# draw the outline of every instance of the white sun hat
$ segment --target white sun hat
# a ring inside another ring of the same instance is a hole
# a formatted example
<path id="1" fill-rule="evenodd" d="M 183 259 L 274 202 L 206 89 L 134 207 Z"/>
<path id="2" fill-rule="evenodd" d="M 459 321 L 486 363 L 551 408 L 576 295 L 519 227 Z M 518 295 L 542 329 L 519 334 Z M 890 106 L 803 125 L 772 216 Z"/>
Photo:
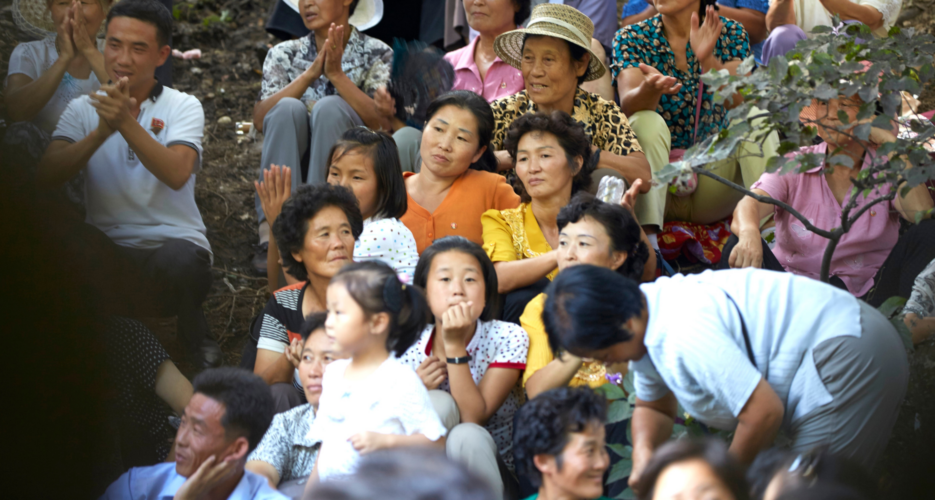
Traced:
<path id="1" fill-rule="evenodd" d="M 383 0 L 359 0 L 349 18 L 349 24 L 361 31 L 367 30 L 379 23 L 382 18 L 384 10 Z M 285 4 L 301 15 L 299 4 L 302 0 L 283 0 Z"/>

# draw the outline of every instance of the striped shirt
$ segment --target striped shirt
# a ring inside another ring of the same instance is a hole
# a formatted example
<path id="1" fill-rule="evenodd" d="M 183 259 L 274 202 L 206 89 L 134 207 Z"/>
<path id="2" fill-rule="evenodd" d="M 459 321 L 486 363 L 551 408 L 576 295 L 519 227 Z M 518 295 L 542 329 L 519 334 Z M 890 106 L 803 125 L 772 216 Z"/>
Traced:
<path id="1" fill-rule="evenodd" d="M 824 341 L 841 336 L 861 337 L 859 303 L 850 293 L 812 279 L 791 274 L 753 269 L 739 269 L 665 278 L 639 286 L 646 297 L 649 317 L 644 340 L 648 355 L 630 365 L 634 372 L 637 397 L 654 402 L 671 391 L 688 414 L 717 429 L 732 430 L 737 426 L 737 418 L 761 378 L 765 378 L 785 406 L 784 425 L 788 425 L 820 406 L 831 402 L 832 398 L 819 377 L 812 354 L 813 349 Z M 738 309 L 748 330 L 756 367 L 748 359 Z"/>
<path id="2" fill-rule="evenodd" d="M 304 320 L 301 307 L 307 287 L 307 282 L 301 282 L 281 288 L 276 291 L 267 303 L 262 314 L 257 348 L 276 352 L 283 353 L 293 339 L 301 339 L 300 330 Z M 298 370 L 295 370 L 294 384 L 301 392 L 302 386 L 298 377 Z"/>

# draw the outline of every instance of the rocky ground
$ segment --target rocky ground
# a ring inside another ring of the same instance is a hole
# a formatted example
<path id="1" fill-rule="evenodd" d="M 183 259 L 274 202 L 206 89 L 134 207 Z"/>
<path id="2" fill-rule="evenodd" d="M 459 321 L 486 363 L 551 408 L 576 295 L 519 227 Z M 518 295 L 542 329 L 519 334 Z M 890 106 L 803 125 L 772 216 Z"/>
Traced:
<path id="1" fill-rule="evenodd" d="M 256 178 L 260 160 L 260 144 L 247 134 L 238 134 L 235 123 L 251 121 L 253 107 L 260 85 L 262 63 L 269 47 L 277 41 L 263 30 L 270 0 L 191 0 L 178 2 L 173 12 L 177 21 L 173 44 L 182 51 L 199 47 L 203 53 L 202 59 L 186 61 L 174 59 L 174 86 L 201 99 L 205 113 L 204 164 L 196 185 L 196 198 L 204 219 L 215 256 L 213 288 L 205 306 L 212 330 L 224 350 L 226 365 L 237 365 L 245 338 L 252 320 L 262 309 L 268 298 L 265 278 L 255 274 L 250 265 L 257 237 L 252 182 Z M 917 348 L 910 356 L 912 374 L 908 395 L 881 468 L 880 481 L 888 499 L 925 498 L 935 489 L 935 357 L 935 342 Z M 24 41 L 13 23 L 11 6 L 0 7 L 0 75 L 5 77 L 8 57 L 16 43 Z M 154 319 L 147 321 L 176 359 L 182 359 L 174 335 L 174 321 Z M 934 32 L 931 8 L 916 10 L 906 24 Z M 929 88 L 922 97 L 924 110 L 935 109 L 935 89 Z M 180 361 L 183 371 L 193 374 L 190 366 Z M 0 117 L 6 111 L 0 99 Z"/>

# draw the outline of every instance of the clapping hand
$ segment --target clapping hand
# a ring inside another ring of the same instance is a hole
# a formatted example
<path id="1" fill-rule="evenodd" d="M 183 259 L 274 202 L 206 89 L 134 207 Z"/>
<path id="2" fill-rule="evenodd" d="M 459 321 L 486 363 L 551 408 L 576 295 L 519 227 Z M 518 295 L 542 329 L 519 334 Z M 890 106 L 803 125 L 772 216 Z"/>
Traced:
<path id="1" fill-rule="evenodd" d="M 302 358 L 302 352 L 304 348 L 303 343 L 301 339 L 293 339 L 284 352 L 287 359 L 297 370 Z"/>
<path id="2" fill-rule="evenodd" d="M 68 62 L 72 61 L 77 54 L 78 50 L 75 45 L 73 37 L 73 32 L 71 20 L 75 6 L 73 5 L 68 10 L 66 15 L 62 23 L 56 26 L 56 37 L 55 44 L 59 59 Z"/>
<path id="3" fill-rule="evenodd" d="M 94 38 L 87 32 L 87 23 L 84 17 L 82 8 L 76 2 L 71 11 L 71 15 L 65 20 L 70 23 L 73 42 L 78 51 L 87 56 L 98 51 Z"/>
<path id="4" fill-rule="evenodd" d="M 324 74 L 332 82 L 338 77 L 343 75 L 342 61 L 344 50 L 344 33 L 346 28 L 342 25 L 336 26 L 332 23 L 329 30 L 327 39 L 325 43 L 325 47 L 319 48 L 320 51 L 326 52 L 327 56 L 324 62 Z"/>
<path id="5" fill-rule="evenodd" d="M 714 51 L 717 42 L 720 37 L 723 25 L 719 16 L 713 5 L 709 5 L 706 10 L 704 23 L 700 24 L 700 18 L 697 12 L 692 12 L 690 36 L 690 44 L 693 52 L 697 60 L 701 63 L 702 68 L 706 71 L 712 67 L 706 63 L 714 56 Z"/>
<path id="6" fill-rule="evenodd" d="M 130 97 L 129 90 L 129 83 L 127 77 L 121 77 L 116 84 L 103 84 L 100 89 L 105 94 L 95 93 L 90 94 L 91 104 L 96 110 L 99 117 L 99 128 L 109 136 L 114 131 L 120 131 L 126 124 L 136 121 L 132 114 L 132 110 L 138 104 L 135 98 Z"/>
<path id="7" fill-rule="evenodd" d="M 256 190 L 260 199 L 263 212 L 271 226 L 280 213 L 283 203 L 291 196 L 291 168 L 286 166 L 281 167 L 273 164 L 269 169 L 263 172 L 263 181 L 259 182 L 254 182 Z"/>

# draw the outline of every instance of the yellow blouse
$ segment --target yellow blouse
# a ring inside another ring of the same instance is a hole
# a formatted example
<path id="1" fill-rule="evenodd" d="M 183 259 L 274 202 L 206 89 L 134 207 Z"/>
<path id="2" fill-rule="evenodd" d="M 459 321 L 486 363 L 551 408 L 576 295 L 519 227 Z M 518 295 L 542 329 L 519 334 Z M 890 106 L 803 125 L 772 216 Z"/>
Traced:
<path id="1" fill-rule="evenodd" d="M 547 296 L 543 293 L 538 295 L 528 303 L 520 319 L 521 326 L 527 332 L 529 339 L 529 346 L 526 365 L 522 378 L 522 383 L 524 387 L 529 378 L 538 370 L 543 368 L 554 359 L 543 324 L 542 314 Z M 606 376 L 606 370 L 603 364 L 598 361 L 590 361 L 583 364 L 569 384 L 570 388 L 586 385 L 595 388 L 607 383 Z"/>
<path id="2" fill-rule="evenodd" d="M 537 257 L 553 250 L 545 238 L 532 211 L 531 204 L 522 202 L 517 208 L 502 210 L 491 209 L 482 214 L 481 219 L 483 230 L 483 247 L 492 262 L 507 262 Z M 558 272 L 557 268 L 551 272 L 547 276 L 551 281 Z"/>

